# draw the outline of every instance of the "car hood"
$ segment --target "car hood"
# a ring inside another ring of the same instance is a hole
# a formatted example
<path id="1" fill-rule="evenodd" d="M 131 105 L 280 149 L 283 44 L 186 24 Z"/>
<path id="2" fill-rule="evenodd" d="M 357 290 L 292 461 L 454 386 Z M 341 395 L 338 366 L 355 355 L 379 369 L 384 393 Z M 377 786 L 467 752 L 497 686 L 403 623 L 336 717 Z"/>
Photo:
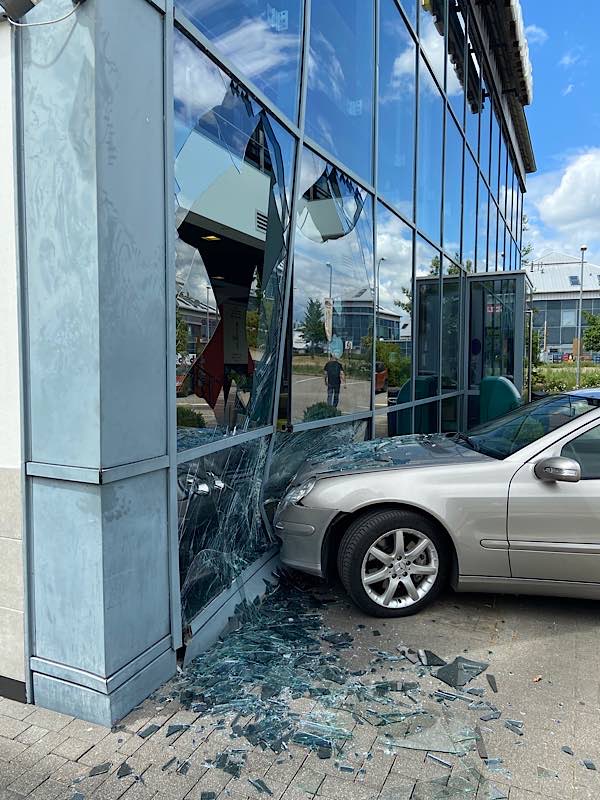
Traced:
<path id="1" fill-rule="evenodd" d="M 477 461 L 490 461 L 490 457 L 477 452 L 449 437 L 439 434 L 433 435 L 408 435 L 370 441 L 342 446 L 321 454 L 316 458 L 308 459 L 298 473 L 293 483 L 297 484 L 311 477 L 325 477 L 341 474 L 365 472 L 382 469 L 401 469 L 418 467 L 473 463 Z"/>

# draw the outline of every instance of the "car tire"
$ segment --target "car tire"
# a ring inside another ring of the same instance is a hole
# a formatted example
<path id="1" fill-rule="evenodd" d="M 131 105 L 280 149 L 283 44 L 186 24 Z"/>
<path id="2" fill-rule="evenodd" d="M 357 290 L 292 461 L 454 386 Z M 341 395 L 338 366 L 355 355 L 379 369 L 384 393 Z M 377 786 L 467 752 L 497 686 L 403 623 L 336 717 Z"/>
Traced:
<path id="1" fill-rule="evenodd" d="M 448 582 L 451 564 L 450 549 L 444 535 L 433 522 L 421 514 L 408 510 L 390 509 L 365 514 L 350 524 L 340 544 L 337 561 L 338 573 L 344 587 L 355 604 L 369 615 L 387 618 L 408 616 L 417 613 L 433 602 Z M 388 566 L 381 564 L 381 569 L 398 570 L 378 583 L 367 585 L 367 581 L 373 578 L 377 572 L 378 559 L 370 553 L 372 548 L 391 559 L 395 543 L 400 534 L 407 547 L 402 549 L 406 554 Z M 392 600 L 385 606 L 386 592 L 391 589 L 392 580 L 397 588 Z M 418 546 L 424 550 L 413 562 L 410 557 L 412 550 Z M 429 570 L 429 575 L 413 574 L 410 570 Z M 405 580 L 412 584 L 412 598 L 404 584 Z"/>

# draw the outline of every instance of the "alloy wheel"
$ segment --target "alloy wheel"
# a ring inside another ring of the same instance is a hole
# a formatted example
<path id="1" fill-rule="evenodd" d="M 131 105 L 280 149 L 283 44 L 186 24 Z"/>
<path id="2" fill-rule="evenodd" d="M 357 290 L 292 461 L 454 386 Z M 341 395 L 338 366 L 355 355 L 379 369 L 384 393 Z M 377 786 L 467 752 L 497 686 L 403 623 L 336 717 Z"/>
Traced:
<path id="1" fill-rule="evenodd" d="M 368 549 L 362 562 L 361 577 L 363 588 L 371 600 L 385 608 L 406 608 L 422 600 L 429 592 L 435 583 L 439 570 L 439 557 L 435 545 L 427 535 L 417 530 L 409 528 L 402 528 L 389 531 L 380 536 Z"/>

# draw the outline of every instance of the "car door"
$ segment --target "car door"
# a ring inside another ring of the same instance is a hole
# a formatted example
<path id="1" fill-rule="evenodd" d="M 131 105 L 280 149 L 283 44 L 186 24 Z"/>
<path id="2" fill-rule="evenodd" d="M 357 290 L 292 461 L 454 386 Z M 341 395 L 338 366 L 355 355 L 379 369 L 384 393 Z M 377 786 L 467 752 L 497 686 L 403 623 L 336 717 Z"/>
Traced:
<path id="1" fill-rule="evenodd" d="M 596 420 L 569 434 L 523 465 L 514 476 L 509 489 L 508 518 L 509 551 L 512 576 L 516 578 L 544 580 L 600 583 L 600 422 Z M 562 456 L 576 460 L 581 465 L 582 479 L 575 483 L 544 481 L 536 477 L 534 470 L 537 461 L 556 456 Z"/>

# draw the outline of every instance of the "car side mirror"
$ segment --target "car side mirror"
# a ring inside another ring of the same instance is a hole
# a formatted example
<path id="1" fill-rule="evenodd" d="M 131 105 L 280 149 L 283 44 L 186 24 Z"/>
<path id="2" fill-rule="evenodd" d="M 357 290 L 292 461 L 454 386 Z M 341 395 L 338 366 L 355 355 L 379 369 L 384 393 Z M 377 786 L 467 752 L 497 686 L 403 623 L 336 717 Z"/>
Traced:
<path id="1" fill-rule="evenodd" d="M 572 459 L 564 457 L 553 457 L 540 460 L 535 464 L 534 471 L 537 478 L 543 481 L 548 482 L 562 481 L 565 482 L 579 482 L 581 479 L 581 468 L 579 463 Z"/>

